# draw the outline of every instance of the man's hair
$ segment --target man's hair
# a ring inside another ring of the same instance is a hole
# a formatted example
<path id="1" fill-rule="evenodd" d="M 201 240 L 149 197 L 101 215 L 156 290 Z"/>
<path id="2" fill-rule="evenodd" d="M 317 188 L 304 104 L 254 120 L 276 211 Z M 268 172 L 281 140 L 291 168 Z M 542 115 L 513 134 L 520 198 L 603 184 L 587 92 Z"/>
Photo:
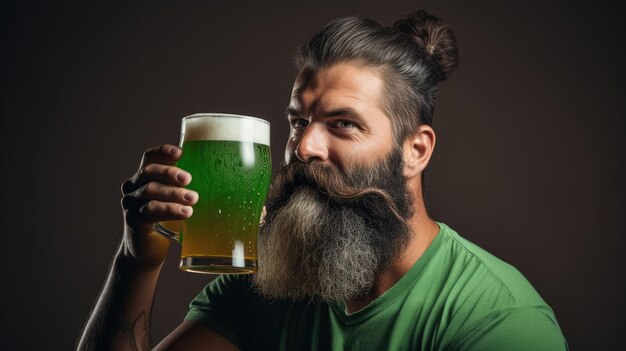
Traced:
<path id="1" fill-rule="evenodd" d="M 458 47 L 456 39 L 450 28 L 442 23 L 440 19 L 423 11 L 417 11 L 387 27 L 367 18 L 356 16 L 340 18 L 331 22 L 298 49 L 296 56 L 296 67 L 300 70 L 315 72 L 338 63 L 352 63 L 373 69 L 381 74 L 384 84 L 381 107 L 390 118 L 393 127 L 395 143 L 399 145 L 416 131 L 418 126 L 422 124 L 432 125 L 434 108 L 438 93 L 438 83 L 446 79 L 458 64 Z"/>

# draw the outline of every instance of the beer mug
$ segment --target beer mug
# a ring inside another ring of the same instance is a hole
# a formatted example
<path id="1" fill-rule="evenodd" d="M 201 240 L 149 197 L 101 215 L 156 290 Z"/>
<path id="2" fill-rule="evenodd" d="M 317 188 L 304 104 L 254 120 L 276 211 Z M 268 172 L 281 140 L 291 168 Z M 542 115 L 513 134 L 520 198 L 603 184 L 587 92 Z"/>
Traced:
<path id="1" fill-rule="evenodd" d="M 257 239 L 261 214 L 271 179 L 270 122 L 258 118 L 228 114 L 196 114 L 182 118 L 180 146 L 184 151 L 176 166 L 192 174 L 192 179 L 187 188 L 199 193 L 199 200 L 193 207 L 193 215 L 184 221 L 164 222 L 155 224 L 155 231 L 182 244 L 179 268 L 184 271 L 215 274 L 227 273 L 236 274 L 257 272 Z"/>

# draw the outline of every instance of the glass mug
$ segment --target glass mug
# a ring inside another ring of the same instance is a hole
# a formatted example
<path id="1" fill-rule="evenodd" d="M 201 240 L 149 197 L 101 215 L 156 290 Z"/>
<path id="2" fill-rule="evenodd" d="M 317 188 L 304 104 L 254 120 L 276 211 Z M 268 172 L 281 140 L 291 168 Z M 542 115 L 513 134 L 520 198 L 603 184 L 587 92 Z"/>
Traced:
<path id="1" fill-rule="evenodd" d="M 193 177 L 187 188 L 199 193 L 199 200 L 193 207 L 193 215 L 186 220 L 162 222 L 155 225 L 155 231 L 182 244 L 179 268 L 184 271 L 213 274 L 241 274 L 257 272 L 257 239 L 261 214 L 271 179 L 270 122 L 258 118 L 229 114 L 202 113 L 184 117 L 182 121 L 180 143 L 183 153 L 176 166 L 190 173 Z"/>

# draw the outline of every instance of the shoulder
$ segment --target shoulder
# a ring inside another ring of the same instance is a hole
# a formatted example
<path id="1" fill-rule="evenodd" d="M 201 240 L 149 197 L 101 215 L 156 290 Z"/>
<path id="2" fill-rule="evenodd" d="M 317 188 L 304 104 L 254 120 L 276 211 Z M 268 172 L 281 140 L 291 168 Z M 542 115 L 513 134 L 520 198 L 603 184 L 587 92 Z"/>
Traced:
<path id="1" fill-rule="evenodd" d="M 450 288 L 447 304 L 451 319 L 448 327 L 456 346 L 452 348 L 466 349 L 460 346 L 476 345 L 478 349 L 491 349 L 486 345 L 501 345 L 504 349 L 519 350 L 513 345 L 522 345 L 522 349 L 547 349 L 529 345 L 530 339 L 536 340 L 546 345 L 561 345 L 561 348 L 546 348 L 560 350 L 565 343 L 554 313 L 532 285 L 518 269 L 466 239 L 444 224 L 440 224 L 445 235 L 439 264 L 446 267 L 448 274 L 444 280 Z M 536 335 L 533 339 L 528 335 Z"/>
<path id="2" fill-rule="evenodd" d="M 463 290 L 468 293 L 484 294 L 486 290 L 497 292 L 498 297 L 507 306 L 543 305 L 545 302 L 524 275 L 515 267 L 461 236 L 455 231 L 444 224 L 440 224 L 445 234 L 444 254 L 446 263 L 450 272 L 450 278 L 458 280 L 463 286 Z"/>
<path id="3" fill-rule="evenodd" d="M 238 347 L 242 348 L 241 329 L 242 323 L 247 318 L 246 313 L 246 309 L 242 305 L 249 301 L 249 297 L 251 284 L 248 277 L 244 275 L 219 275 L 205 286 L 191 302 L 185 320 L 194 322 L 217 333 Z"/>
<path id="4" fill-rule="evenodd" d="M 289 301 L 264 299 L 253 287 L 251 275 L 220 275 L 209 283 L 205 287 L 190 304 L 189 310 L 185 318 L 218 334 L 240 349 L 245 349 L 254 346 L 261 349 L 273 349 L 277 342 L 280 328 L 286 312 L 290 306 Z"/>
<path id="5" fill-rule="evenodd" d="M 217 302 L 217 300 L 223 300 L 240 297 L 251 292 L 251 283 L 249 275 L 220 275 L 216 277 L 205 286 L 191 303 L 190 308 L 202 308 L 206 305 L 213 302 Z"/>

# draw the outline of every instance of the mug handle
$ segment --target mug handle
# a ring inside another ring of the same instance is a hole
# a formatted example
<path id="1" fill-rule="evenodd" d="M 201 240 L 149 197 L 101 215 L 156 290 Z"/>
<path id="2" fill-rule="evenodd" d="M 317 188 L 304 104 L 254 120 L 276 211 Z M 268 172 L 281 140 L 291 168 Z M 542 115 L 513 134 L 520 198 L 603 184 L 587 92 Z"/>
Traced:
<path id="1" fill-rule="evenodd" d="M 173 241 L 178 242 L 182 233 L 182 229 L 179 233 L 173 231 L 170 229 L 163 226 L 161 222 L 157 222 L 154 226 L 154 230 L 159 234 Z"/>

